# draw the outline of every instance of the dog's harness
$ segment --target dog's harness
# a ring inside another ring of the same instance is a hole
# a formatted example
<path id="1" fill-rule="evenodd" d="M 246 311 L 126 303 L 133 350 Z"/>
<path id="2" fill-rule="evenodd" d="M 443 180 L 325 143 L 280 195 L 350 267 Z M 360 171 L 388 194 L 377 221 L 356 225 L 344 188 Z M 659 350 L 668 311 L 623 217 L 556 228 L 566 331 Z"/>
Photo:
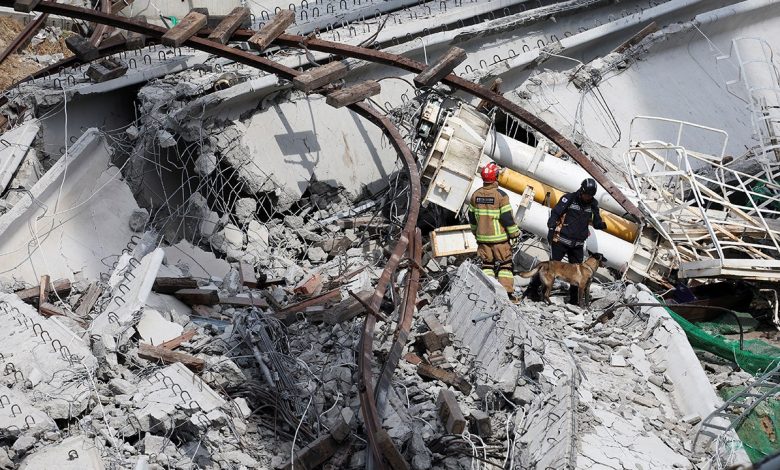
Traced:
<path id="1" fill-rule="evenodd" d="M 591 275 L 595 274 L 594 273 L 594 270 L 584 263 L 581 263 L 582 266 L 589 270 Z"/>

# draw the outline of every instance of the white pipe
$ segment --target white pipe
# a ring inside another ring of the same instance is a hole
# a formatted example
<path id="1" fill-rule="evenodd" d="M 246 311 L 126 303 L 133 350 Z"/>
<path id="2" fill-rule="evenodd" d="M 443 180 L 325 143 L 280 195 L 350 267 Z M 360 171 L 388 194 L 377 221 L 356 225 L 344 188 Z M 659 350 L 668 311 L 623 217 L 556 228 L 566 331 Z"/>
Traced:
<path id="1" fill-rule="evenodd" d="M 606 265 L 617 270 L 622 274 L 626 271 L 634 253 L 634 245 L 601 230 L 595 230 L 590 226 L 590 235 L 586 242 L 586 249 L 594 253 L 602 253 L 607 260 Z M 514 192 L 503 190 L 508 194 L 514 213 L 514 217 L 521 229 L 531 233 L 541 238 L 545 238 L 548 232 L 547 223 L 550 215 L 551 209 L 535 202 L 531 202 L 527 209 L 520 205 L 522 197 Z M 469 196 L 484 184 L 480 178 L 476 176 L 469 192 Z"/>
<path id="2" fill-rule="evenodd" d="M 500 133 L 493 132 L 488 135 L 485 147 L 485 154 L 500 165 L 511 169 L 566 192 L 576 191 L 580 186 L 583 180 L 592 176 L 580 166 L 568 161 L 563 160 L 552 155 L 542 152 L 537 164 L 534 160 L 537 149 Z M 622 215 L 625 211 L 620 204 L 599 185 L 596 198 L 601 208 L 615 214 Z M 630 194 L 630 190 L 620 187 L 624 194 Z"/>

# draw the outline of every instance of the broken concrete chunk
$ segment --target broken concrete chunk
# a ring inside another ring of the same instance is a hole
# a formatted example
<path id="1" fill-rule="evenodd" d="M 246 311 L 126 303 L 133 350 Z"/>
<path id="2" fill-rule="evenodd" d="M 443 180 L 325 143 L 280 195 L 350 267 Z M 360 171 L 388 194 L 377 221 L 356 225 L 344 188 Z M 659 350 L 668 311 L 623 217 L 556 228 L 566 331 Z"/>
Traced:
<path id="1" fill-rule="evenodd" d="M 486 413 L 482 411 L 478 410 L 472 410 L 469 416 L 471 422 L 474 430 L 476 431 L 478 435 L 484 439 L 490 437 L 492 434 L 492 426 L 490 416 Z"/>
<path id="2" fill-rule="evenodd" d="M 257 201 L 252 198 L 241 198 L 236 201 L 235 208 L 235 212 L 237 219 L 241 222 L 245 222 L 254 217 L 255 212 L 257 209 Z"/>
<path id="3" fill-rule="evenodd" d="M 452 391 L 442 388 L 437 399 L 437 406 L 439 411 L 439 415 L 446 429 L 449 434 L 462 434 L 466 426 L 466 420 L 458 404 L 456 397 Z"/>
<path id="4" fill-rule="evenodd" d="M 147 224 L 149 221 L 149 213 L 147 209 L 143 208 L 133 211 L 129 221 L 129 225 L 132 231 L 138 233 L 144 232 Z"/>
<path id="5" fill-rule="evenodd" d="M 90 439 L 81 434 L 66 439 L 59 443 L 41 448 L 36 452 L 25 459 L 19 468 L 27 470 L 48 469 L 55 468 L 59 470 L 103 470 L 105 467 L 94 439 Z"/>
<path id="6" fill-rule="evenodd" d="M 157 133 L 157 141 L 161 148 L 170 148 L 176 145 L 176 139 L 171 133 L 164 129 L 160 129 Z"/>
<path id="7" fill-rule="evenodd" d="M 136 385 L 124 379 L 120 378 L 114 378 L 109 381 L 109 389 L 116 394 L 133 395 L 137 389 Z"/>
<path id="8" fill-rule="evenodd" d="M 154 345 L 158 345 L 182 335 L 183 327 L 176 323 L 166 320 L 157 310 L 146 308 L 143 313 L 136 328 L 141 337 L 141 341 Z"/>

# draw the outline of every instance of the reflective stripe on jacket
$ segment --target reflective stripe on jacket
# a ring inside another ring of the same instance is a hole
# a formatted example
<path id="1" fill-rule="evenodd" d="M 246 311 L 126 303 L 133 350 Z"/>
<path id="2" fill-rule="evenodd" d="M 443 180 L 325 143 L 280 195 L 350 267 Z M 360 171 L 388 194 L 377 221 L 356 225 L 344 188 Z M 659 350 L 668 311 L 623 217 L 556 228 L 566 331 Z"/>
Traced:
<path id="1" fill-rule="evenodd" d="M 520 230 L 513 218 L 511 205 L 507 194 L 498 188 L 498 183 L 487 183 L 471 196 L 468 212 L 468 216 L 472 231 L 478 243 L 496 243 L 505 242 L 509 239 L 519 236 Z"/>

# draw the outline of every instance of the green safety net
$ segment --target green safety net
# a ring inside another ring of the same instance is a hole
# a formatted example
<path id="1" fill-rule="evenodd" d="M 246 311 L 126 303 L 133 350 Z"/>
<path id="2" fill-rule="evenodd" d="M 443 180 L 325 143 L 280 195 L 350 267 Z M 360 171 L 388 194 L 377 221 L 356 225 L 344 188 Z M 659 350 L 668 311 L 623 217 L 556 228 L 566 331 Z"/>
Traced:
<path id="1" fill-rule="evenodd" d="M 762 373 L 774 367 L 780 360 L 780 349 L 765 342 L 757 339 L 745 340 L 743 349 L 739 350 L 739 340 L 730 340 L 718 335 L 711 334 L 672 311 L 666 308 L 670 316 L 683 328 L 690 343 L 694 347 L 707 351 L 734 362 L 743 370 L 755 375 Z"/>
<path id="2" fill-rule="evenodd" d="M 740 333 L 739 325 L 733 315 L 728 314 L 724 314 L 706 322 L 698 320 L 695 324 L 704 331 L 714 336 L 723 335 L 732 335 Z M 742 312 L 734 312 L 739 318 L 739 323 L 741 324 L 743 332 L 755 331 L 759 323 L 753 316 L 748 313 Z"/>
<path id="3" fill-rule="evenodd" d="M 746 452 L 752 462 L 756 462 L 767 456 L 776 454 L 780 448 L 778 441 L 778 435 L 780 435 L 780 398 L 768 398 L 760 403 L 750 412 L 745 420 L 736 430 Z M 719 391 L 722 399 L 727 400 L 745 389 L 745 387 L 725 387 Z"/>
<path id="4" fill-rule="evenodd" d="M 762 195 L 763 196 L 754 196 L 755 200 L 758 205 L 762 204 L 768 201 L 771 201 L 769 205 L 771 209 L 776 210 L 780 210 L 780 202 L 778 202 L 778 195 L 773 191 L 764 183 L 757 183 L 750 188 L 755 193 Z M 773 181 L 772 180 L 772 184 L 778 184 Z"/>

